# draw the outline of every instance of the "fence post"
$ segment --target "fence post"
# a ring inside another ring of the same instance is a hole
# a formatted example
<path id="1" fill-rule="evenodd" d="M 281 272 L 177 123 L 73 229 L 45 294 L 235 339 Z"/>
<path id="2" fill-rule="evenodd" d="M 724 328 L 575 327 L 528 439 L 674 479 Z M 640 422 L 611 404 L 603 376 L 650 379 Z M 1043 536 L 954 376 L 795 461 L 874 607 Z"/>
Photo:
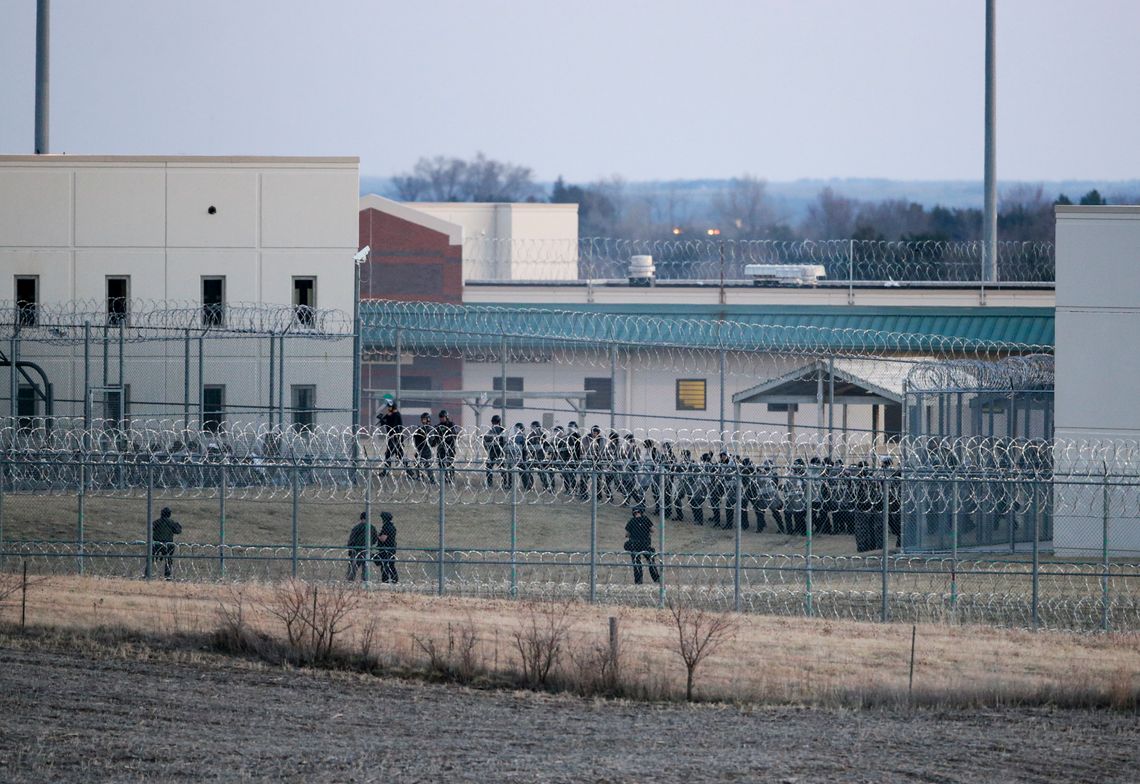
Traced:
<path id="1" fill-rule="evenodd" d="M 518 588 L 517 583 L 517 520 L 518 498 L 518 484 L 521 479 L 516 465 L 508 468 L 511 484 L 510 534 L 510 557 L 511 561 L 510 580 L 510 596 L 513 598 L 517 597 Z"/>
<path id="2" fill-rule="evenodd" d="M 950 588 L 951 594 L 950 599 L 953 621 L 957 621 L 956 615 L 958 595 L 957 577 L 958 563 L 958 550 L 960 503 L 959 493 L 960 491 L 958 479 L 956 475 L 952 482 L 952 492 L 951 507 L 952 511 L 951 530 L 951 583 Z"/>
<path id="3" fill-rule="evenodd" d="M 657 556 L 659 573 L 658 588 L 658 605 L 661 609 L 665 606 L 666 596 L 665 548 L 666 523 L 664 497 L 664 473 L 659 476 L 658 493 L 659 539 Z"/>
<path id="4" fill-rule="evenodd" d="M 881 583 L 881 622 L 887 623 L 889 615 L 888 597 L 889 583 L 889 569 L 888 560 L 889 538 L 889 478 L 885 476 L 882 479 L 882 532 Z"/>
<path id="5" fill-rule="evenodd" d="M 77 496 L 77 518 L 76 522 L 77 528 L 76 534 L 77 544 L 77 566 L 79 575 L 83 575 L 85 571 L 85 556 L 84 552 L 85 534 L 85 521 L 86 480 L 87 465 L 84 457 L 79 466 L 80 471 L 79 476 L 80 481 Z"/>
<path id="6" fill-rule="evenodd" d="M 442 596 L 444 592 L 445 578 L 444 560 L 446 549 L 446 539 L 445 482 L 441 481 L 438 484 L 438 541 L 437 564 L 437 595 Z"/>
<path id="7" fill-rule="evenodd" d="M 204 381 L 204 359 L 205 355 L 204 350 L 204 335 L 198 336 L 198 369 L 197 386 L 198 408 L 198 427 L 203 429 L 205 422 Z"/>
<path id="8" fill-rule="evenodd" d="M 364 510 L 365 524 L 364 529 L 365 551 L 365 557 L 362 574 L 363 583 L 366 587 L 370 585 L 370 568 L 373 555 L 372 548 L 372 488 L 371 475 L 365 485 L 364 504 Z"/>
<path id="9" fill-rule="evenodd" d="M 1033 532 L 1032 553 L 1032 630 L 1037 631 L 1039 627 L 1039 551 L 1041 506 L 1038 485 L 1035 481 L 1032 485 Z"/>
<path id="10" fill-rule="evenodd" d="M 1102 540 L 1102 619 L 1101 623 L 1102 631 L 1107 632 L 1110 627 L 1109 564 L 1110 507 L 1109 476 L 1107 463 L 1104 463 L 1104 477 L 1102 487 L 1103 513 Z"/>
<path id="11" fill-rule="evenodd" d="M 293 462 L 291 469 L 292 508 L 291 513 L 291 575 L 295 579 L 298 573 L 299 549 L 299 474 L 297 462 Z"/>
<path id="12" fill-rule="evenodd" d="M 219 561 L 220 577 L 224 579 L 226 575 L 225 553 L 226 547 L 226 505 L 228 490 L 228 458 L 225 458 L 220 465 L 219 515 Z"/>
<path id="13" fill-rule="evenodd" d="M 153 462 L 148 462 L 147 467 L 146 502 L 146 548 L 145 569 L 144 573 L 147 580 L 151 579 L 153 567 L 153 546 L 154 542 L 153 535 L 153 493 L 154 489 L 153 470 Z"/>
<path id="14" fill-rule="evenodd" d="M 743 483 L 739 465 L 737 465 L 734 512 L 734 611 L 740 612 L 741 608 L 741 549 L 742 527 L 743 495 Z"/>
<path id="15" fill-rule="evenodd" d="M 597 562 L 598 558 L 597 545 L 597 514 L 598 510 L 597 497 L 597 476 L 596 469 L 592 469 L 589 481 L 590 503 L 590 577 L 589 594 L 591 603 L 596 603 L 597 579 Z"/>
<path id="16" fill-rule="evenodd" d="M 805 484 L 806 522 L 805 553 L 805 612 L 808 618 L 814 615 L 812 582 L 812 557 L 814 522 L 813 499 L 813 484 L 810 478 L 806 478 Z"/>
<path id="17" fill-rule="evenodd" d="M 18 428 L 18 384 L 17 373 L 18 351 L 18 334 L 14 333 L 10 340 L 9 356 L 10 358 L 10 381 L 9 385 L 10 399 L 11 425 L 14 433 Z"/>
<path id="18" fill-rule="evenodd" d="M 83 372 L 84 386 L 83 410 L 84 430 L 89 431 L 91 427 L 90 388 L 90 354 L 91 322 L 88 320 L 84 322 L 84 368 Z"/>
<path id="19" fill-rule="evenodd" d="M 4 541 L 4 508 L 6 480 L 8 469 L 8 460 L 4 457 L 0 457 L 0 569 L 2 569 L 5 560 Z"/>

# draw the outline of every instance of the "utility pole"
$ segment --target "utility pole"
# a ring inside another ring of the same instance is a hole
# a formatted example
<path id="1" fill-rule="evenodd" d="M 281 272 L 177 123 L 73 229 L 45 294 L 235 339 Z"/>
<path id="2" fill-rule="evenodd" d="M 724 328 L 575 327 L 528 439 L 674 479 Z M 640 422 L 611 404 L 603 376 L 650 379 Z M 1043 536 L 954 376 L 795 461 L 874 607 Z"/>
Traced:
<path id="1" fill-rule="evenodd" d="M 982 263 L 982 283 L 997 281 L 997 198 L 996 175 L 996 99 L 995 66 L 996 57 L 995 44 L 995 0 L 986 0 L 985 45 L 984 171 L 984 209 Z"/>

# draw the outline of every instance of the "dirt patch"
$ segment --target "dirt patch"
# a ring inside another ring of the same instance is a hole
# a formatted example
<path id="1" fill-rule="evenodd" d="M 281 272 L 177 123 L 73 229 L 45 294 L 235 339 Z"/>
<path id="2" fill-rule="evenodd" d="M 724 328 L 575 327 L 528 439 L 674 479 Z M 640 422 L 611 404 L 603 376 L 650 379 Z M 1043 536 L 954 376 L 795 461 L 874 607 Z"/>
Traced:
<path id="1" fill-rule="evenodd" d="M 1121 782 L 1134 780 L 1140 727 L 1132 714 L 1036 710 L 978 711 L 840 711 L 788 708 L 745 710 L 727 706 L 649 705 L 519 693 L 492 693 L 351 675 L 310 673 L 234 665 L 210 658 L 180 663 L 54 652 L 0 650 L 0 778 L 9 782 L 174 780 L 350 782 L 393 780 L 400 781 L 774 781 Z"/>

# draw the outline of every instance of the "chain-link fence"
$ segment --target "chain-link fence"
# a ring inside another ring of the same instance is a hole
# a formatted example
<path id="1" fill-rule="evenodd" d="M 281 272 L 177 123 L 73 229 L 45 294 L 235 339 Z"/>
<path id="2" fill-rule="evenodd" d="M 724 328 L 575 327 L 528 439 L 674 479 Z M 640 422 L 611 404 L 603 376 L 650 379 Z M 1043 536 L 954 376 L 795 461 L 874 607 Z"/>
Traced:
<path id="1" fill-rule="evenodd" d="M 949 439 L 937 450 L 905 440 L 883 453 L 868 439 L 765 439 L 737 432 L 727 439 L 678 434 L 619 433 L 615 442 L 591 432 L 572 438 L 539 431 L 520 441 L 487 431 L 394 435 L 366 429 L 283 435 L 268 454 L 256 430 L 225 432 L 215 450 L 169 450 L 187 434 L 154 430 L 108 439 L 96 433 L 36 443 L 9 433 L 0 501 L 0 541 L 7 568 L 22 560 L 39 571 L 196 579 L 270 579 L 294 575 L 323 580 L 361 579 L 406 590 L 468 595 L 564 598 L 651 605 L 673 598 L 721 608 L 868 620 L 937 620 L 1065 629 L 1136 629 L 1140 624 L 1140 487 L 1134 445 Z"/>

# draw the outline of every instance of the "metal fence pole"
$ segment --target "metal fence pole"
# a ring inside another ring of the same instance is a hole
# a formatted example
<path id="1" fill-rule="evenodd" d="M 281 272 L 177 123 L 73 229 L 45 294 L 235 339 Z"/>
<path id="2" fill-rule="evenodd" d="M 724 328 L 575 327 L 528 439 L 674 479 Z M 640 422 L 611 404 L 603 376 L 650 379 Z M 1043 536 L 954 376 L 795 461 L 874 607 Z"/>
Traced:
<path id="1" fill-rule="evenodd" d="M 84 355 L 83 386 L 83 408 L 84 430 L 91 430 L 90 385 L 90 361 L 91 323 L 89 320 L 84 322 Z"/>
<path id="2" fill-rule="evenodd" d="M 146 546 L 145 569 L 144 573 L 147 580 L 151 579 L 153 568 L 153 547 L 154 543 L 152 522 L 154 518 L 153 511 L 153 494 L 154 490 L 153 469 L 153 463 L 148 461 L 147 468 L 146 501 Z"/>
<path id="3" fill-rule="evenodd" d="M 1105 632 L 1109 631 L 1110 621 L 1109 571 L 1110 505 L 1109 477 L 1107 463 L 1105 463 L 1102 489 L 1103 511 L 1102 542 L 1102 610 L 1101 629 Z"/>
<path id="4" fill-rule="evenodd" d="M 10 347 L 9 351 L 10 363 L 10 381 L 9 386 L 10 402 L 11 424 L 14 431 L 18 426 L 18 382 L 17 378 L 18 344 L 19 339 L 17 334 L 13 334 L 10 340 Z"/>
<path id="5" fill-rule="evenodd" d="M 595 603 L 597 598 L 597 572 L 598 558 L 597 535 L 597 515 L 598 511 L 597 496 L 597 473 L 592 468 L 589 482 L 590 502 L 590 575 L 589 594 L 591 603 Z"/>
<path id="6" fill-rule="evenodd" d="M 885 476 L 882 480 L 882 544 L 881 571 L 881 622 L 887 623 L 889 614 L 888 598 L 889 582 L 888 548 L 889 544 L 889 479 Z"/>
<path id="7" fill-rule="evenodd" d="M 205 419 L 204 384 L 204 337 L 199 335 L 198 342 L 198 370 L 197 387 L 199 428 L 204 427 Z"/>
<path id="8" fill-rule="evenodd" d="M 739 467 L 737 465 L 736 488 L 736 495 L 734 507 L 734 611 L 740 612 L 741 608 L 741 549 L 742 527 L 743 497 L 743 482 Z"/>
<path id="9" fill-rule="evenodd" d="M 84 545 L 85 539 L 85 509 L 87 477 L 86 479 L 87 466 L 85 458 L 79 465 L 79 486 L 77 494 L 77 518 L 76 522 L 77 556 L 78 573 L 83 576 L 85 569 Z"/>
<path id="10" fill-rule="evenodd" d="M 402 330 L 398 328 L 395 330 L 394 343 L 395 352 L 394 375 L 394 395 L 393 399 L 399 409 L 402 403 L 401 397 L 403 384 L 401 359 L 402 345 Z"/>
<path id="11" fill-rule="evenodd" d="M 517 597 L 518 590 L 517 579 L 517 521 L 518 499 L 518 485 L 521 478 L 518 471 L 517 467 L 513 466 L 508 469 L 510 473 L 511 481 L 510 537 L 510 594 L 512 598 Z"/>
<path id="12" fill-rule="evenodd" d="M 279 339 L 278 364 L 278 426 L 283 429 L 285 424 L 285 335 L 283 332 Z"/>
<path id="13" fill-rule="evenodd" d="M 956 622 L 956 615 L 958 595 L 957 575 L 958 567 L 959 521 L 960 511 L 959 480 L 955 477 L 952 481 L 952 493 L 951 506 L 952 510 L 951 531 L 951 593 L 950 600 L 952 613 Z"/>
<path id="14" fill-rule="evenodd" d="M 437 565 L 437 595 L 444 595 L 445 577 L 444 561 L 446 549 L 446 522 L 445 499 L 445 482 L 440 481 L 438 485 L 438 542 Z"/>
<path id="15" fill-rule="evenodd" d="M 271 333 L 269 337 L 269 346 L 270 350 L 269 357 L 268 380 L 268 422 L 271 432 L 275 421 L 276 399 L 276 341 L 275 336 Z"/>
<path id="16" fill-rule="evenodd" d="M 666 601 L 666 575 L 664 567 L 665 560 L 666 527 L 665 522 L 663 496 L 663 486 L 660 488 L 662 492 L 659 496 L 659 519 L 658 542 L 658 552 L 657 556 L 659 572 L 658 589 L 658 608 L 664 608 Z"/>
<path id="17" fill-rule="evenodd" d="M 1040 489 L 1035 482 L 1032 486 L 1032 515 L 1033 529 L 1032 556 L 1032 628 L 1035 632 L 1039 626 L 1039 570 L 1040 566 L 1039 551 L 1041 508 L 1039 493 Z"/>
<path id="18" fill-rule="evenodd" d="M 500 390 L 499 411 L 501 420 L 500 424 L 504 429 L 504 433 L 508 432 L 506 412 L 507 404 L 507 362 L 506 341 L 506 337 L 500 337 Z"/>
<path id="19" fill-rule="evenodd" d="M 220 465 L 219 517 L 219 561 L 220 577 L 224 579 L 226 574 L 225 554 L 226 548 L 226 505 L 228 490 L 228 465 L 224 460 Z"/>
<path id="20" fill-rule="evenodd" d="M 814 523 L 813 500 L 813 484 L 810 478 L 805 480 L 806 526 L 805 549 L 805 612 L 808 617 L 812 617 L 814 613 L 812 585 L 812 556 Z"/>
<path id="21" fill-rule="evenodd" d="M 297 578 L 299 555 L 299 474 L 298 467 L 295 462 L 291 467 L 292 508 L 291 513 L 291 573 L 293 578 Z"/>
<path id="22" fill-rule="evenodd" d="M 8 471 L 8 461 L 5 457 L 0 457 L 0 569 L 3 565 L 5 556 L 4 547 L 4 534 L 5 494 L 6 478 Z"/>
<path id="23" fill-rule="evenodd" d="M 364 510 L 365 524 L 364 529 L 365 551 L 365 557 L 362 575 L 364 585 L 369 586 L 371 577 L 370 568 L 373 555 L 372 548 L 372 534 L 373 530 L 372 521 L 372 487 L 371 476 L 366 484 L 364 498 Z"/>
<path id="24" fill-rule="evenodd" d="M 723 449 L 725 426 L 725 394 L 726 372 L 726 361 L 727 351 L 722 348 L 719 353 L 719 433 L 718 440 L 722 445 Z"/>

